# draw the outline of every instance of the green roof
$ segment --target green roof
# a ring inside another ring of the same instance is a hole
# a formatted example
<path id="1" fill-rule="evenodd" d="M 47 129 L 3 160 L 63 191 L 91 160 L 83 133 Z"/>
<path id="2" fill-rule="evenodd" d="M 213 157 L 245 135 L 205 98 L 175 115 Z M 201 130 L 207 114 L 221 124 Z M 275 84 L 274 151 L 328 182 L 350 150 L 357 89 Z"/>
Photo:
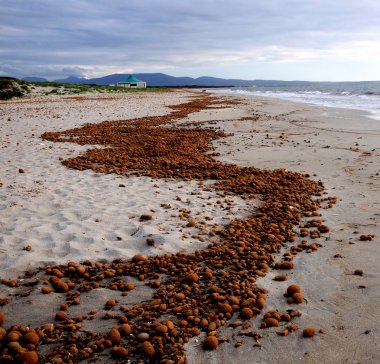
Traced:
<path id="1" fill-rule="evenodd" d="M 126 79 L 128 80 L 124 81 L 122 81 L 126 83 L 130 83 L 145 82 L 143 81 L 142 81 L 136 78 L 135 76 L 131 75 Z"/>

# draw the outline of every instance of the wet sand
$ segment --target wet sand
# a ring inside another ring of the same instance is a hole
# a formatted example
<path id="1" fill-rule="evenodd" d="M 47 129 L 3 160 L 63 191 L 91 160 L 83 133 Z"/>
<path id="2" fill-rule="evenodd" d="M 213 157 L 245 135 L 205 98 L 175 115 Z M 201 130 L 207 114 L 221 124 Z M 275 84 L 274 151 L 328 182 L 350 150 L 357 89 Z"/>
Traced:
<path id="1" fill-rule="evenodd" d="M 257 282 L 258 286 L 268 288 L 267 305 L 264 312 L 273 308 L 282 311 L 294 307 L 286 304 L 283 294 L 290 283 L 301 284 L 307 301 L 296 307 L 303 315 L 294 322 L 301 328 L 312 325 L 325 331 L 311 339 L 302 339 L 301 330 L 284 337 L 277 336 L 278 329 L 257 330 L 261 317 L 253 322 L 253 328 L 262 334 L 261 348 L 252 346 L 255 342 L 252 338 L 238 335 L 239 329 L 226 328 L 221 331 L 231 343 L 222 343 L 217 350 L 205 353 L 199 344 L 202 337 L 194 338 L 186 346 L 187 361 L 191 363 L 270 362 L 377 362 L 379 332 L 377 326 L 380 314 L 376 303 L 379 297 L 379 269 L 375 263 L 379 254 L 378 242 L 379 230 L 379 139 L 380 129 L 375 122 L 355 111 L 311 107 L 272 99 L 239 97 L 241 104 L 192 114 L 182 120 L 181 124 L 204 122 L 203 126 L 218 126 L 235 135 L 214 142 L 220 161 L 268 169 L 282 168 L 309 174 L 316 180 L 322 179 L 328 193 L 338 197 L 338 203 L 331 209 L 322 210 L 323 218 L 332 230 L 328 236 L 317 240 L 322 247 L 310 254 L 300 253 L 294 260 L 296 266 L 286 282 L 272 282 L 273 270 Z M 112 100 L 88 100 L 48 103 L 18 104 L 10 102 L 1 104 L 3 142 L 1 191 L 5 201 L 2 212 L 2 277 L 11 278 L 25 269 L 32 269 L 44 263 L 62 263 L 72 260 L 103 258 L 111 259 L 122 255 L 131 257 L 140 250 L 147 255 L 198 249 L 205 245 L 195 232 L 183 235 L 181 219 L 162 212 L 161 204 L 176 201 L 178 210 L 187 206 L 178 202 L 178 193 L 185 202 L 197 184 L 156 181 L 148 177 L 133 177 L 120 182 L 120 176 L 95 174 L 91 171 L 80 172 L 68 169 L 59 163 L 58 158 L 66 158 L 86 149 L 75 144 L 59 144 L 42 141 L 39 137 L 42 132 L 78 126 L 84 123 L 168 113 L 164 106 L 188 100 L 193 93 L 176 93 L 171 94 L 119 96 Z M 195 213 L 212 214 L 218 223 L 226 224 L 233 217 L 244 217 L 251 206 L 237 198 L 234 202 L 235 210 L 222 211 L 216 202 L 219 196 L 202 193 L 198 201 L 191 201 Z M 152 210 L 156 215 L 154 221 L 142 224 L 139 220 L 140 214 Z M 31 315 L 24 315 L 22 324 L 39 324 L 38 315 L 30 309 Z M 3 310 L 9 318 L 20 319 L 20 313 L 6 305 Z M 120 218 L 119 208 L 115 207 L 122 200 L 128 207 L 128 214 Z M 146 237 L 162 240 L 158 247 L 146 246 Z M 373 241 L 359 241 L 360 234 L 375 234 Z M 204 200 L 213 202 L 211 211 L 201 207 Z M 364 269 L 364 276 L 353 275 L 354 269 Z M 8 288 L 2 287 L 2 297 L 6 296 Z M 243 343 L 238 349 L 233 346 L 238 340 Z M 22 250 L 30 244 L 32 251 Z M 146 206 L 146 200 L 152 201 L 152 206 Z M 139 296 L 130 299 L 139 302 Z M 127 188 L 117 187 L 124 183 Z M 152 192 L 159 188 L 159 194 Z M 19 173 L 21 167 L 25 173 Z"/>
<path id="2" fill-rule="evenodd" d="M 221 145 L 219 150 L 224 161 L 270 169 L 281 168 L 310 174 L 312 178 L 322 180 L 328 193 L 337 197 L 339 202 L 331 209 L 322 210 L 323 217 L 331 228 L 330 234 L 319 242 L 322 246 L 316 253 L 298 255 L 295 259 L 296 268 L 289 276 L 289 280 L 283 283 L 271 281 L 276 272 L 270 272 L 260 283 L 268 289 L 268 309 L 283 310 L 290 307 L 285 304 L 283 295 L 289 283 L 297 283 L 304 287 L 307 304 L 301 305 L 302 316 L 296 324 L 302 327 L 311 325 L 326 331 L 309 340 L 303 339 L 300 334 L 278 337 L 274 329 L 260 341 L 262 348 L 253 347 L 253 340 L 238 336 L 230 327 L 224 331 L 231 343 L 242 340 L 245 344 L 237 349 L 232 345 L 222 345 L 219 351 L 204 354 L 194 340 L 188 347 L 189 363 L 246 363 L 374 363 L 379 362 L 380 310 L 377 304 L 380 298 L 380 269 L 377 263 L 380 253 L 379 240 L 380 226 L 380 123 L 360 111 L 317 107 L 266 98 L 238 97 L 246 102 L 247 109 L 231 111 L 229 120 L 220 122 L 224 129 L 236 133 L 226 144 Z M 374 241 L 359 241 L 360 234 L 376 234 Z M 353 275 L 356 268 L 364 269 L 364 277 Z M 248 120 L 237 121 L 242 117 Z"/>

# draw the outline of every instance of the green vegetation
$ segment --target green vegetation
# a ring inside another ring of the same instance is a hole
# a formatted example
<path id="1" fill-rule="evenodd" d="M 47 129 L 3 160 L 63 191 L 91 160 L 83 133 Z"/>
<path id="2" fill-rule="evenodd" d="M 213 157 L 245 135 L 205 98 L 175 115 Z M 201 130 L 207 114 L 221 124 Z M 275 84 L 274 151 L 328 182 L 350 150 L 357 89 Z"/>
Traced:
<path id="1" fill-rule="evenodd" d="M 150 87 L 143 89 L 135 89 L 112 86 L 103 86 L 91 84 L 67 84 L 55 82 L 30 82 L 8 77 L 0 77 L 0 100 L 5 100 L 10 99 L 13 97 L 21 97 L 30 92 L 38 87 L 49 88 L 49 89 L 41 93 L 47 95 L 64 95 L 77 94 L 100 93 L 109 93 L 154 92 L 167 91 L 169 88 L 156 88 Z"/>
<path id="2" fill-rule="evenodd" d="M 12 98 L 13 97 L 19 97 L 23 95 L 25 91 L 21 89 L 16 79 L 9 77 L 0 77 L 0 100 L 7 100 Z"/>
<path id="3" fill-rule="evenodd" d="M 97 93 L 114 93 L 137 92 L 156 92 L 166 90 L 163 88 L 156 88 L 136 89 L 131 89 L 114 86 L 104 86 L 92 84 L 68 84 L 53 82 L 34 82 L 33 84 L 37 86 L 46 87 L 54 87 L 54 89 L 45 94 L 55 94 L 59 95 L 72 94 Z"/>

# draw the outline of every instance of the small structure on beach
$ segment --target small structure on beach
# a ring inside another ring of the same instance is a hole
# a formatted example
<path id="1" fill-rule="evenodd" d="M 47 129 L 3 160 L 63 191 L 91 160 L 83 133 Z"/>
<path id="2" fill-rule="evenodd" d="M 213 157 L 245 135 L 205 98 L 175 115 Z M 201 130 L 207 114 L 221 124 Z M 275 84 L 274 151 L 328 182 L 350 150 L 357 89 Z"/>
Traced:
<path id="1" fill-rule="evenodd" d="M 117 84 L 118 87 L 133 88 L 146 88 L 146 82 L 142 81 L 138 79 L 134 76 L 133 75 L 129 75 L 129 76 L 125 81 L 119 82 Z"/>

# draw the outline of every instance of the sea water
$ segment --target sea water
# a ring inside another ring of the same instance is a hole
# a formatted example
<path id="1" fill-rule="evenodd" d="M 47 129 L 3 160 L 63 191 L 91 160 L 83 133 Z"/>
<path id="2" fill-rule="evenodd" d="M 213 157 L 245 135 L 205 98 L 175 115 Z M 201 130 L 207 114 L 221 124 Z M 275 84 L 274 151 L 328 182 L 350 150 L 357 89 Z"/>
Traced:
<path id="1" fill-rule="evenodd" d="M 223 92 L 271 97 L 283 99 L 298 102 L 308 103 L 321 106 L 362 110 L 369 113 L 369 117 L 380 120 L 380 81 L 374 81 L 372 82 L 311 82 L 306 85 L 302 83 L 298 84 L 289 83 L 288 85 L 274 86 L 232 87 L 234 88 L 211 90 L 214 92 Z"/>

